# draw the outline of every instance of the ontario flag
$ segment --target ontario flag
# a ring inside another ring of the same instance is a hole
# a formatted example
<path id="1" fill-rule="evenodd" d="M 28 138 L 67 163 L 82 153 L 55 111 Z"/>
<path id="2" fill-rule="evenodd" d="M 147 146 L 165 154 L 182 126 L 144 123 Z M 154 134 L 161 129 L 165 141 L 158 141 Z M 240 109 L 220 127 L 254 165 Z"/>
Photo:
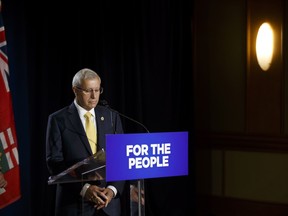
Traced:
<path id="1" fill-rule="evenodd" d="M 14 202 L 21 197 L 20 186 L 20 177 L 19 162 L 17 140 L 15 126 L 14 117 L 11 94 L 8 81 L 9 77 L 9 72 L 7 52 L 7 46 L 4 27 L 2 18 L 1 9 L 1 0 L 0 2 L 0 165 L 1 171 L 4 175 L 4 177 L 8 184 L 5 188 L 0 188 L 0 209 L 1 209 Z"/>

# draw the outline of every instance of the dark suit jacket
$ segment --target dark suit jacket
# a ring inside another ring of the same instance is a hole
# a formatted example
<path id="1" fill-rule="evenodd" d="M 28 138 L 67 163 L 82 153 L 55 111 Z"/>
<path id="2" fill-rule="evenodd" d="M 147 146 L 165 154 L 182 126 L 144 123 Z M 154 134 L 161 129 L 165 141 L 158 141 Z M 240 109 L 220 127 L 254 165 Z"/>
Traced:
<path id="1" fill-rule="evenodd" d="M 92 155 L 92 152 L 76 107 L 73 102 L 72 104 L 50 115 L 48 119 L 46 142 L 46 157 L 47 165 L 51 175 L 56 175 L 78 162 Z M 97 215 L 92 203 L 83 200 L 79 193 L 85 183 L 64 183 L 57 185 L 56 196 L 56 215 L 67 216 L 83 215 L 88 216 Z M 96 120 L 97 124 L 97 145 L 98 149 L 106 149 L 106 145 L 105 134 L 123 133 L 121 120 L 118 114 L 103 106 L 98 105 L 95 109 Z M 123 181 L 114 182 L 96 181 L 92 183 L 101 186 L 113 185 L 117 190 L 117 196 L 111 201 L 107 207 L 103 209 L 108 215 L 115 216 L 120 215 L 120 198 L 124 185 Z"/>

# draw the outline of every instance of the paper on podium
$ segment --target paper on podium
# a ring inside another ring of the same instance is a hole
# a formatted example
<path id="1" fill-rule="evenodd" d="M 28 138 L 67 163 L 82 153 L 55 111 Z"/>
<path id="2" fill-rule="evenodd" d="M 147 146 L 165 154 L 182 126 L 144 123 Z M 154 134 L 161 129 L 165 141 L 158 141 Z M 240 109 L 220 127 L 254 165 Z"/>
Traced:
<path id="1" fill-rule="evenodd" d="M 48 185 L 49 184 L 68 183 L 77 182 L 89 181 L 104 180 L 106 175 L 106 156 L 104 150 L 102 149 L 93 155 L 75 164 L 59 174 L 54 176 L 50 176 L 48 181 Z"/>

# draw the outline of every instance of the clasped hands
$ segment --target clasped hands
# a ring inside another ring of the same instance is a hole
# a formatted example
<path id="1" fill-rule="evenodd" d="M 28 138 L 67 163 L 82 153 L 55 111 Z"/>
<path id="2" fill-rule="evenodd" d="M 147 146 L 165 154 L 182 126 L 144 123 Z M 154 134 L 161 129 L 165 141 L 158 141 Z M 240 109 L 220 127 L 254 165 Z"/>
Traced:
<path id="1" fill-rule="evenodd" d="M 85 199 L 94 203 L 95 203 L 94 207 L 98 209 L 100 209 L 106 207 L 110 202 L 114 196 L 114 192 L 111 189 L 107 188 L 102 188 L 95 185 L 90 185 L 85 194 Z"/>

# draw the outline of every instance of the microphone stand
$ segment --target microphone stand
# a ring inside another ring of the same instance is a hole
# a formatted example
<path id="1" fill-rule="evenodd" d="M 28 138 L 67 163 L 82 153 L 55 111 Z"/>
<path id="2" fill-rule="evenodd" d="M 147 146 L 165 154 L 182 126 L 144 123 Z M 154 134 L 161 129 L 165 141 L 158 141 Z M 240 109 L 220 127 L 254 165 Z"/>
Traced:
<path id="1" fill-rule="evenodd" d="M 147 133 L 150 133 L 146 126 L 140 122 L 134 119 L 119 112 L 113 109 L 109 106 L 107 101 L 105 100 L 100 100 L 99 103 L 99 105 L 105 106 L 107 108 L 111 111 L 118 114 L 123 117 L 139 125 L 143 128 L 144 128 Z M 142 212 L 141 200 L 141 180 L 138 179 L 137 181 L 138 195 L 138 216 L 141 216 Z"/>

